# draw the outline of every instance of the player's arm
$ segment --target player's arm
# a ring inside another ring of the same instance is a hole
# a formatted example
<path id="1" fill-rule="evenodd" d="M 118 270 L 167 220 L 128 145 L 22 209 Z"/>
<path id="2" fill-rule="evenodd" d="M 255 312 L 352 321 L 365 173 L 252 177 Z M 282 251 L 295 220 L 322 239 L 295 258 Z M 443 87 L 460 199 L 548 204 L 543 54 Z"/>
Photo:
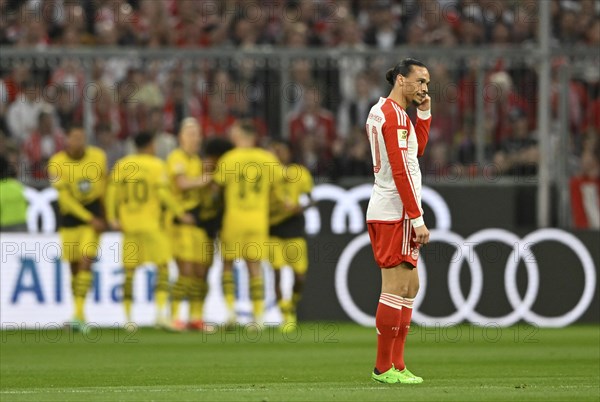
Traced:
<path id="1" fill-rule="evenodd" d="M 192 214 L 186 212 L 180 204 L 178 204 L 173 196 L 166 186 L 158 186 L 157 189 L 157 194 L 161 203 L 169 209 L 181 223 L 190 224 L 194 224 L 196 223 L 195 219 Z"/>
<path id="2" fill-rule="evenodd" d="M 176 202 L 175 198 L 172 195 L 166 186 L 159 185 L 157 188 L 157 194 L 160 201 L 164 206 L 178 218 L 182 217 L 185 212 L 182 206 Z"/>
<path id="3" fill-rule="evenodd" d="M 159 171 L 156 172 L 156 193 L 162 205 L 164 205 L 168 210 L 172 212 L 179 221 L 183 223 L 191 224 L 195 223 L 193 216 L 185 211 L 181 205 L 177 203 L 177 202 L 169 190 L 168 176 L 166 170 L 161 166 Z"/>
<path id="4" fill-rule="evenodd" d="M 82 221 L 88 223 L 90 223 L 94 217 L 92 213 L 84 207 L 82 203 L 75 198 L 72 194 L 69 187 L 69 178 L 66 174 L 66 172 L 56 160 L 51 159 L 48 164 L 48 173 L 51 184 L 58 192 L 58 201 L 61 213 L 73 215 Z"/>
<path id="5" fill-rule="evenodd" d="M 204 173 L 200 176 L 196 177 L 188 177 L 183 174 L 177 174 L 174 179 L 175 184 L 179 190 L 184 191 L 191 189 L 195 189 L 202 188 L 208 185 L 212 182 L 212 174 Z"/>
<path id="6" fill-rule="evenodd" d="M 60 208 L 63 213 L 70 214 L 87 223 L 91 223 L 95 216 L 80 203 L 71 193 L 67 185 L 57 187 L 59 203 Z"/>
<path id="7" fill-rule="evenodd" d="M 417 135 L 418 149 L 417 156 L 422 156 L 428 142 L 429 136 L 429 132 L 431 123 L 431 119 L 430 98 L 428 94 L 424 101 L 418 106 L 417 111 L 417 119 L 415 127 L 416 137 Z"/>
<path id="8" fill-rule="evenodd" d="M 401 130 L 408 130 L 407 126 L 403 127 L 385 122 L 382 128 L 382 131 L 394 182 L 403 203 L 405 212 L 411 220 L 416 235 L 415 242 L 426 245 L 429 241 L 429 231 L 425 225 L 421 211 L 419 207 L 409 166 L 407 162 L 407 139 L 402 139 Z M 412 169 L 418 169 L 418 166 L 413 166 Z"/>
<path id="9" fill-rule="evenodd" d="M 388 157 L 392 172 L 393 179 L 403 204 L 406 213 L 412 221 L 413 227 L 422 226 L 424 223 L 421 211 L 419 207 L 416 193 L 407 159 L 407 144 L 406 133 L 408 133 L 409 127 L 391 123 L 386 121 L 382 128 L 382 132 Z M 418 169 L 418 166 L 413 166 L 412 169 Z"/>
<path id="10" fill-rule="evenodd" d="M 212 175 L 205 173 L 197 177 L 189 177 L 185 174 L 187 162 L 181 159 L 181 157 L 175 154 L 169 156 L 167 163 L 167 167 L 170 175 L 173 179 L 175 185 L 180 191 L 184 191 L 192 189 L 196 189 L 204 187 L 210 183 L 212 179 Z"/>

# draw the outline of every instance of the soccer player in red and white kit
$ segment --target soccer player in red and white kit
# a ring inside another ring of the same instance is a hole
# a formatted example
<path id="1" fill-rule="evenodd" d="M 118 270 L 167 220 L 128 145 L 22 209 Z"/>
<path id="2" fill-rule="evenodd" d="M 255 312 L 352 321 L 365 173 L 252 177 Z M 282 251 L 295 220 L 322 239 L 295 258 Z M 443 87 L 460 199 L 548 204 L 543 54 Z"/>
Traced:
<path id="1" fill-rule="evenodd" d="M 417 264 L 420 246 L 429 243 L 429 232 L 424 223 L 421 205 L 421 174 L 417 158 L 422 155 L 428 140 L 431 117 L 428 87 L 430 77 L 427 67 L 421 62 L 408 57 L 387 72 L 386 79 L 393 88 L 387 98 L 380 98 L 378 103 L 371 108 L 366 124 L 373 158 L 375 181 L 367 212 L 368 230 L 376 262 L 381 269 L 382 285 L 376 316 L 377 344 L 377 356 L 372 378 L 377 382 L 416 384 L 421 383 L 423 379 L 411 373 L 406 367 L 404 361 L 404 346 L 411 319 L 413 302 L 419 287 Z M 417 118 L 414 127 L 405 110 L 412 105 L 417 106 Z"/>

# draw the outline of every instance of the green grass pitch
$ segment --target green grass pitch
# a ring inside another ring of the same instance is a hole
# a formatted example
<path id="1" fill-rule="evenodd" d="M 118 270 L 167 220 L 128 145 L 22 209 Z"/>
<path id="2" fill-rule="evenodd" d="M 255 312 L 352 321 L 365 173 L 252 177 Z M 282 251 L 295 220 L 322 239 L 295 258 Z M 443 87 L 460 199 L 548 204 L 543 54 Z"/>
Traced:
<path id="1" fill-rule="evenodd" d="M 240 328 L 231 332 L 173 334 L 151 329 L 142 329 L 132 335 L 115 329 L 96 329 L 87 336 L 54 329 L 0 332 L 0 401 L 135 401 L 146 400 L 165 401 L 196 400 L 217 401 L 296 401 L 305 400 L 370 401 L 414 401 L 429 400 L 480 401 L 484 400 L 545 401 L 563 400 L 580 401 L 600 401 L 600 329 L 598 325 L 575 326 L 564 329 L 539 329 L 523 325 L 504 329 L 466 326 L 439 328 L 411 328 L 407 349 L 407 361 L 412 371 L 426 379 L 423 385 L 386 385 L 374 383 L 369 377 L 374 363 L 375 343 L 374 329 L 346 323 L 302 323 L 299 331 L 285 336 L 273 328 L 259 333 Z"/>

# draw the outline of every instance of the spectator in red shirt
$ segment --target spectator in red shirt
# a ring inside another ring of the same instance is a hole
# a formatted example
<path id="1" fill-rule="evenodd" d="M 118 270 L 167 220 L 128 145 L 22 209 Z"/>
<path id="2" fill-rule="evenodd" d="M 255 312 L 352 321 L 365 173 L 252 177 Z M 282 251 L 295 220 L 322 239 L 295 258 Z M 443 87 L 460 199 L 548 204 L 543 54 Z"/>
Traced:
<path id="1" fill-rule="evenodd" d="M 24 84 L 28 83 L 33 82 L 31 75 L 31 71 L 26 63 L 17 62 L 12 69 L 9 75 L 4 80 L 6 88 L 8 104 L 14 102 L 17 98 L 18 94 L 22 91 Z"/>
<path id="2" fill-rule="evenodd" d="M 512 127 L 509 116 L 519 113 L 523 113 L 526 116 L 530 129 L 532 125 L 532 118 L 527 102 L 514 91 L 512 79 L 508 73 L 504 71 L 501 71 L 491 74 L 484 93 L 486 105 L 486 119 L 492 134 L 492 139 L 497 148 L 506 139 L 510 137 L 512 132 Z"/>
<path id="3" fill-rule="evenodd" d="M 207 112 L 202 119 L 202 133 L 205 138 L 214 137 L 228 137 L 229 131 L 236 121 L 236 118 L 231 113 L 228 106 L 219 94 L 214 94 L 208 98 L 208 108 Z"/>

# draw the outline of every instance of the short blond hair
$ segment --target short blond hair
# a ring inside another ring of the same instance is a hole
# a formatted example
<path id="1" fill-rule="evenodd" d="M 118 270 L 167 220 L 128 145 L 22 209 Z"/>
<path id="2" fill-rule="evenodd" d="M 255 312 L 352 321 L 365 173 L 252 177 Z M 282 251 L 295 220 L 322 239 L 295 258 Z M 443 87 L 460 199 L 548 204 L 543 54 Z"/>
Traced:
<path id="1" fill-rule="evenodd" d="M 193 117 L 187 117 L 182 120 L 180 125 L 179 132 L 180 134 L 186 127 L 190 126 L 194 126 L 200 128 L 200 125 L 197 119 Z"/>

